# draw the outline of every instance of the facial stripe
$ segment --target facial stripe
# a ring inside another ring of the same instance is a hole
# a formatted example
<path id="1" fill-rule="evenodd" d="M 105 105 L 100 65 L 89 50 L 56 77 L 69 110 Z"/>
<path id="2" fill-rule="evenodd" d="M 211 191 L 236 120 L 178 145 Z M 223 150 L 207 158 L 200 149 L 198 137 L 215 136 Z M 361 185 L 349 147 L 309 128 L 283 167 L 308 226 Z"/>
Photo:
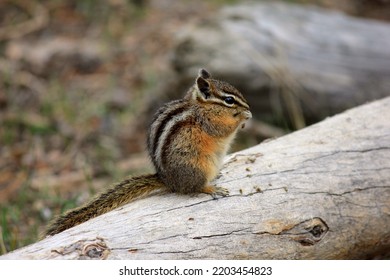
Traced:
<path id="1" fill-rule="evenodd" d="M 214 93 L 213 91 L 209 98 L 206 99 L 201 93 L 196 96 L 196 100 L 203 102 L 218 104 L 219 104 L 230 107 L 239 106 L 241 106 L 249 110 L 249 106 L 246 101 L 242 99 L 239 95 L 232 94 L 219 91 L 215 91 Z M 234 98 L 235 101 L 234 104 L 227 104 L 224 99 L 229 96 Z"/>
<path id="2" fill-rule="evenodd" d="M 232 96 L 238 101 L 237 103 L 242 106 L 249 109 L 248 103 L 247 102 L 241 93 L 235 88 L 229 84 L 225 82 L 217 80 L 211 79 L 207 79 L 207 82 L 208 80 L 210 87 L 209 94 L 206 98 L 204 95 L 200 90 L 200 89 L 195 86 L 192 92 L 192 98 L 194 99 L 209 100 L 213 97 L 220 98 L 223 102 L 223 97 L 226 96 Z"/>
<path id="3" fill-rule="evenodd" d="M 247 104 L 246 100 L 243 100 L 240 96 L 233 94 L 224 92 L 222 95 L 222 100 L 224 100 L 224 98 L 228 97 L 232 97 L 236 100 L 235 101 L 236 104 L 249 109 L 249 105 Z"/>

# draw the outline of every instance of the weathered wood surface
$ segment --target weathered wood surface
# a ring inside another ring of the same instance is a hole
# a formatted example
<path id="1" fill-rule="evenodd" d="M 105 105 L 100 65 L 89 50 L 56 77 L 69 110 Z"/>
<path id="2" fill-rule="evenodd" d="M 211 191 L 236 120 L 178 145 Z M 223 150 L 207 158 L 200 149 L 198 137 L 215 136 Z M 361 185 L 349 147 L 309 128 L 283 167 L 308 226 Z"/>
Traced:
<path id="1" fill-rule="evenodd" d="M 390 252 L 390 97 L 384 99 L 353 109 L 307 128 L 229 156 L 215 184 L 226 186 L 231 192 L 230 196 L 214 200 L 208 195 L 189 196 L 173 194 L 161 194 L 137 201 L 54 236 L 0 257 L 0 259 L 76 259 L 85 258 L 136 259 L 319 259 L 369 258 Z"/>
<path id="2" fill-rule="evenodd" d="M 298 103 L 306 117 L 317 121 L 325 117 L 362 104 L 368 101 L 386 97 L 390 92 L 390 23 L 353 17 L 337 12 L 308 5 L 295 5 L 274 1 L 261 3 L 240 3 L 213 13 L 209 20 L 196 25 L 192 23 L 181 30 L 178 34 L 175 47 L 171 55 L 171 72 L 164 78 L 160 78 L 161 83 L 156 86 L 156 92 L 150 95 L 158 103 L 164 103 L 164 98 L 173 99 L 172 95 L 181 94 L 193 83 L 193 77 L 199 68 L 207 68 L 216 78 L 228 81 L 240 89 L 248 99 L 256 117 L 262 117 L 280 111 L 279 104 L 285 104 L 291 110 L 291 101 Z M 154 113 L 159 104 L 153 105 L 150 111 Z"/>

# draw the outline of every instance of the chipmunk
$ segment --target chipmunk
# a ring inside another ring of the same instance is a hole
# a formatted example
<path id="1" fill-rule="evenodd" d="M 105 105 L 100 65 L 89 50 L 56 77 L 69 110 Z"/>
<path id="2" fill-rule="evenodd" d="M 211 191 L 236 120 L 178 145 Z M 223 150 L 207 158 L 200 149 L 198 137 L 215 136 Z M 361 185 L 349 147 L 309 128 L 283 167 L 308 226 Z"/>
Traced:
<path id="1" fill-rule="evenodd" d="M 221 166 L 222 162 L 239 127 L 244 125 L 247 120 L 252 117 L 248 103 L 240 92 L 228 83 L 213 79 L 206 70 L 200 69 L 195 83 L 182 99 L 169 102 L 161 107 L 155 115 L 148 131 L 147 148 L 153 164 L 156 170 L 155 174 L 139 176 L 123 180 L 85 205 L 65 213 L 55 220 L 47 229 L 46 235 L 53 235 L 105 213 L 136 199 L 147 195 L 157 190 L 166 190 L 182 194 L 205 193 L 212 195 L 214 199 L 218 196 L 227 196 L 229 193 L 227 189 L 209 185 L 209 182 L 215 178 Z"/>

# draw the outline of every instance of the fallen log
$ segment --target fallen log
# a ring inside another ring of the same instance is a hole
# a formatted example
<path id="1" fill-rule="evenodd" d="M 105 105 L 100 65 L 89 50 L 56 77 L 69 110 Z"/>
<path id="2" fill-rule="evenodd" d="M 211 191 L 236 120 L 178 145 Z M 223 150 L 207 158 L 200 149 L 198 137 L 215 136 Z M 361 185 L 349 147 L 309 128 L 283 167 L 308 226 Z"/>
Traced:
<path id="1" fill-rule="evenodd" d="M 204 194 L 193 196 L 173 194 L 161 194 L 139 200 L 56 235 L 2 256 L 0 259 L 223 259 L 356 259 L 389 256 L 390 246 L 390 97 L 353 109 L 301 130 L 231 155 L 227 159 L 219 177 L 214 183 L 230 189 L 230 196 L 215 200 Z"/>

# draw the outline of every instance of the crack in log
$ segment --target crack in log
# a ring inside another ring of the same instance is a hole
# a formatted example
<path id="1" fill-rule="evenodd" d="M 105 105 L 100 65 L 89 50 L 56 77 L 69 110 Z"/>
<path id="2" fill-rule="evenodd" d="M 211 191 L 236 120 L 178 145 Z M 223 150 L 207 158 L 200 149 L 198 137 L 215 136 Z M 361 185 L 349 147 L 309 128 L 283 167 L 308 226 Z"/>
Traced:
<path id="1" fill-rule="evenodd" d="M 151 251 L 148 253 L 155 254 L 160 254 L 158 255 L 165 254 L 185 254 L 203 250 L 206 248 L 198 248 L 189 250 L 173 251 L 169 251 L 161 252 Z M 142 251 L 145 252 L 146 250 L 142 248 L 130 247 L 117 247 L 119 248 L 114 248 L 110 250 L 113 251 L 126 251 L 129 253 L 133 253 L 131 254 L 137 253 Z"/>
<path id="2" fill-rule="evenodd" d="M 342 174 L 335 174 L 335 171 L 337 170 L 317 170 L 309 172 L 304 171 L 305 169 L 304 167 L 300 168 L 298 168 L 304 172 L 297 172 L 294 174 L 299 175 L 306 175 L 313 174 L 315 175 L 320 174 L 324 174 L 331 173 L 333 177 L 349 177 L 353 176 L 350 174 L 354 173 L 369 172 L 375 171 L 373 172 L 381 171 L 385 171 L 390 170 L 390 167 L 376 168 L 366 168 L 362 169 L 346 170 L 350 173 Z M 311 167 L 305 167 L 308 168 L 313 168 Z"/>
<path id="3" fill-rule="evenodd" d="M 357 188 L 347 191 L 339 193 L 334 193 L 325 191 L 307 192 L 300 192 L 298 193 L 309 194 L 324 194 L 332 196 L 342 196 L 348 194 L 350 194 L 356 192 L 365 191 L 375 189 L 383 189 L 390 188 L 390 186 L 368 186 L 370 187 L 362 188 Z"/>
<path id="4" fill-rule="evenodd" d="M 200 251 L 204 250 L 206 248 L 196 248 L 198 249 L 193 249 L 185 251 L 174 251 L 158 252 L 151 252 L 154 254 L 160 254 L 158 255 L 167 254 L 184 254 Z"/>
<path id="5" fill-rule="evenodd" d="M 191 207 L 205 203 L 207 203 L 213 201 L 218 201 L 216 200 L 227 198 L 228 196 L 224 197 L 222 197 L 209 199 L 200 201 L 195 203 L 189 204 L 184 205 L 179 207 L 171 208 L 167 210 L 165 210 L 161 212 L 155 213 L 153 214 L 159 214 L 163 212 L 169 212 L 182 209 Z"/>
<path id="6" fill-rule="evenodd" d="M 236 233 L 246 231 L 250 229 L 251 228 L 243 228 L 245 229 L 235 230 L 231 231 L 231 232 L 216 234 L 206 235 L 200 236 L 196 236 L 191 239 L 202 239 L 218 237 L 231 235 Z"/>
<path id="7" fill-rule="evenodd" d="M 178 235 L 173 235 L 161 238 L 146 242 L 139 243 L 137 244 L 143 245 L 147 245 L 151 244 L 155 242 L 166 240 L 178 237 L 183 236 L 183 234 L 176 234 Z"/>
<path id="8" fill-rule="evenodd" d="M 335 151 L 331 153 L 327 153 L 327 154 L 308 159 L 305 160 L 300 163 L 302 164 L 306 162 L 315 161 L 324 158 L 329 157 L 340 154 L 345 153 L 365 153 L 374 151 L 389 150 L 390 150 L 390 147 L 376 147 L 374 148 L 358 150 L 345 150 Z"/>
<path id="9" fill-rule="evenodd" d="M 137 243 L 138 246 L 147 245 L 153 244 L 153 243 L 166 240 L 173 238 L 179 237 L 180 236 L 184 236 L 181 234 L 176 234 L 178 235 L 174 235 L 161 238 L 153 240 L 146 242 Z M 115 248 L 111 248 L 111 250 L 128 250 L 133 249 L 131 250 L 136 251 L 143 250 L 143 249 L 132 247 L 117 247 Z"/>

